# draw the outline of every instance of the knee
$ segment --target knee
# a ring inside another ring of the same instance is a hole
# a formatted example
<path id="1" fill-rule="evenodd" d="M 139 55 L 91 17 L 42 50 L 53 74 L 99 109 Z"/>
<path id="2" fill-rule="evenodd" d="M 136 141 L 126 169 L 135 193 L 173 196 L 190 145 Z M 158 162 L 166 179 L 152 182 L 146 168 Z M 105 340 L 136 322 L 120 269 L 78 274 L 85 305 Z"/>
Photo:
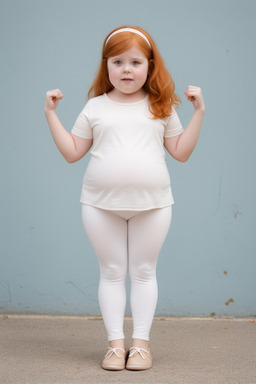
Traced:
<path id="1" fill-rule="evenodd" d="M 144 263 L 130 268 L 129 273 L 131 281 L 143 282 L 152 281 L 152 279 L 155 279 L 156 275 L 156 269 L 155 265 L 152 265 L 148 263 Z"/>
<path id="2" fill-rule="evenodd" d="M 123 266 L 113 265 L 115 264 L 109 264 L 109 265 L 102 267 L 101 268 L 101 278 L 108 281 L 115 282 L 119 282 L 125 280 L 127 273 L 127 268 Z"/>

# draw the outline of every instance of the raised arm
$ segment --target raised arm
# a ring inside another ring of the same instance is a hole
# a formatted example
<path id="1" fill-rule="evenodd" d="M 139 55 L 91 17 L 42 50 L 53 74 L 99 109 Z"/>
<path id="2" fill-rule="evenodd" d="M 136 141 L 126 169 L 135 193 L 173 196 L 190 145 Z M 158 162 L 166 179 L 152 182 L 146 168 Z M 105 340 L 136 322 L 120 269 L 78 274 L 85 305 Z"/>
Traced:
<path id="1" fill-rule="evenodd" d="M 191 101 L 195 109 L 192 117 L 187 127 L 183 133 L 178 136 L 164 139 L 164 145 L 168 152 L 177 160 L 183 162 L 187 161 L 192 153 L 195 147 L 199 137 L 200 132 L 205 111 L 205 107 L 203 98 L 201 90 L 199 87 L 190 86 L 186 89 L 185 94 L 187 100 Z"/>
<path id="2" fill-rule="evenodd" d="M 64 97 L 59 89 L 55 89 L 47 92 L 45 102 L 45 109 L 44 107 L 46 117 L 52 136 L 57 147 L 68 163 L 73 163 L 79 160 L 88 152 L 92 145 L 92 139 L 86 139 L 80 138 L 66 131 L 59 119 L 55 111 L 56 107 L 57 108 L 59 101 Z"/>

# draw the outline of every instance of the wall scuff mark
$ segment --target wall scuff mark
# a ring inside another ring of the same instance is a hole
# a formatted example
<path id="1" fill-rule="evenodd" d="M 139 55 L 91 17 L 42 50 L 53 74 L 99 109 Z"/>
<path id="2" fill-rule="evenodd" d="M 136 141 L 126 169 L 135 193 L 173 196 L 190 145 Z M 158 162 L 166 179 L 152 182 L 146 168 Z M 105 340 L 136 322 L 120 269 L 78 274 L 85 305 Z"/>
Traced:
<path id="1" fill-rule="evenodd" d="M 234 300 L 232 298 L 228 300 L 225 304 L 227 306 L 228 306 L 232 303 L 234 303 Z"/>

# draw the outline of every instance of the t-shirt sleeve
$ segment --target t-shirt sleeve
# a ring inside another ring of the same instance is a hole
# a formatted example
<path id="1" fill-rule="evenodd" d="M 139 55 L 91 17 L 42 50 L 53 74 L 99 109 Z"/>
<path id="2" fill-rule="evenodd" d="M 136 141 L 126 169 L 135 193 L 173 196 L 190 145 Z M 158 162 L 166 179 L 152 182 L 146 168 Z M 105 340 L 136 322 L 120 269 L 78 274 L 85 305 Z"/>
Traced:
<path id="1" fill-rule="evenodd" d="M 81 112 L 77 118 L 73 127 L 71 131 L 71 133 L 81 138 L 88 139 L 92 139 L 93 137 L 93 131 L 90 124 L 89 113 L 89 102 L 88 102 Z"/>
<path id="2" fill-rule="evenodd" d="M 166 123 L 164 137 L 167 138 L 173 137 L 181 134 L 182 132 L 183 134 L 184 129 L 181 123 L 178 115 L 175 109 L 173 108 L 172 114 L 166 118 Z"/>

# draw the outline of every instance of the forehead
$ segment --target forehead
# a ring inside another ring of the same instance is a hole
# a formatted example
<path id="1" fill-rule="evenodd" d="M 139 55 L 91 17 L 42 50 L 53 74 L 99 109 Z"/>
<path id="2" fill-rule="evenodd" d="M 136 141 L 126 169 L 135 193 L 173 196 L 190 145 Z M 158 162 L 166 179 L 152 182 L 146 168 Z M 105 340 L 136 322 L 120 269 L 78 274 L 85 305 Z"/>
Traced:
<path id="1" fill-rule="evenodd" d="M 117 54 L 111 57 L 116 57 L 133 58 L 142 58 L 147 59 L 147 58 L 144 54 L 139 48 L 138 46 L 134 45 L 132 47 L 126 50 L 121 53 Z"/>

